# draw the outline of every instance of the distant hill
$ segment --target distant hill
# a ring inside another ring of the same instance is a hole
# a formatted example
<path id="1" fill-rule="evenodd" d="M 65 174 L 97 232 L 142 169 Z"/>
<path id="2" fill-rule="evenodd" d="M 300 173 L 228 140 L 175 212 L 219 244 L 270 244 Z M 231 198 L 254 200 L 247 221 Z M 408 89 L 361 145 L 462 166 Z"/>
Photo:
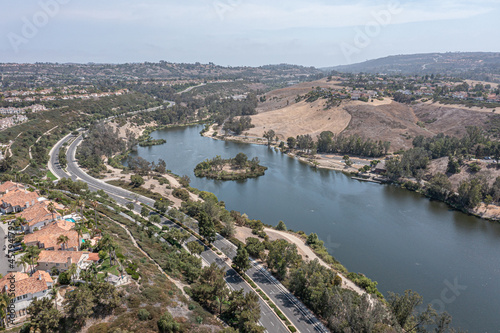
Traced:
<path id="1" fill-rule="evenodd" d="M 458 52 L 456 53 L 435 53 L 404 55 L 396 55 L 367 61 L 355 64 L 324 68 L 322 69 L 328 71 L 349 72 L 356 73 L 360 72 L 371 73 L 394 74 L 416 74 L 420 75 L 433 74 L 440 74 L 458 77 L 468 79 L 480 80 L 494 82 L 500 82 L 500 53 L 486 52 Z"/>

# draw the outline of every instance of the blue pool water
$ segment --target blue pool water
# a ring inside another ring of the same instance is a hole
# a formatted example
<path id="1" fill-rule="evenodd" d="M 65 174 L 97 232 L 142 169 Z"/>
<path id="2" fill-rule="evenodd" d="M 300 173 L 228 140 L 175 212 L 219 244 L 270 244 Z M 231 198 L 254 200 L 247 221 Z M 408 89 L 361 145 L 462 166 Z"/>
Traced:
<path id="1" fill-rule="evenodd" d="M 67 218 L 64 220 L 75 223 L 76 222 L 75 219 L 71 218 Z"/>

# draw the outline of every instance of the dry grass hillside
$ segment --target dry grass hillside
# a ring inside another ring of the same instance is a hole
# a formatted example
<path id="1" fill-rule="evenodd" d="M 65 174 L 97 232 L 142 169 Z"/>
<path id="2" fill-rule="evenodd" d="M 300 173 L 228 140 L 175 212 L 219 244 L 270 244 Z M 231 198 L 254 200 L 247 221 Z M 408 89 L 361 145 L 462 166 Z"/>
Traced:
<path id="1" fill-rule="evenodd" d="M 252 123 L 255 127 L 247 131 L 250 136 L 256 136 L 261 137 L 266 130 L 273 129 L 282 141 L 291 136 L 310 134 L 315 138 L 323 131 L 331 131 L 337 134 L 343 131 L 348 125 L 351 120 L 350 114 L 341 107 L 333 108 L 325 110 L 325 100 L 318 100 L 312 103 L 308 103 L 304 101 L 299 102 L 274 111 L 266 112 L 252 116 Z"/>
<path id="2" fill-rule="evenodd" d="M 328 83 L 326 78 L 317 81 L 300 83 L 296 85 L 285 88 L 274 90 L 261 95 L 265 97 L 265 102 L 259 104 L 257 108 L 258 113 L 266 112 L 280 109 L 290 105 L 295 104 L 295 98 L 299 95 L 303 95 L 309 92 L 313 89 L 317 87 L 326 88 L 342 88 L 338 85 L 341 82 L 333 80 Z"/>
<path id="3" fill-rule="evenodd" d="M 347 104 L 344 108 L 352 117 L 351 122 L 343 134 L 348 135 L 356 134 L 366 138 L 391 142 L 391 150 L 407 149 L 412 146 L 412 139 L 418 135 L 430 136 L 434 134 L 416 124 L 419 120 L 410 107 L 399 103 L 393 102 L 389 104 L 376 106 L 367 103 L 361 104 Z"/>
<path id="4" fill-rule="evenodd" d="M 454 136 L 462 136 L 466 130 L 466 126 L 476 126 L 487 129 L 492 118 L 500 116 L 490 111 L 470 109 L 458 106 L 445 106 L 430 102 L 410 105 L 394 102 L 387 98 L 382 101 L 376 100 L 372 102 L 348 101 L 344 100 L 340 106 L 325 110 L 325 99 L 320 99 L 310 103 L 305 101 L 295 102 L 296 95 L 304 95 L 317 87 L 332 88 L 339 88 L 339 81 L 328 82 L 324 79 L 317 81 L 304 83 L 266 93 L 264 102 L 259 103 L 257 115 L 252 116 L 252 122 L 256 127 L 247 131 L 250 136 L 262 137 L 265 130 L 273 129 L 281 140 L 291 136 L 309 134 L 314 138 L 323 131 L 330 131 L 336 134 L 352 135 L 356 134 L 366 138 L 391 142 L 391 151 L 411 148 L 413 138 L 418 135 L 433 136 L 441 133 Z"/>

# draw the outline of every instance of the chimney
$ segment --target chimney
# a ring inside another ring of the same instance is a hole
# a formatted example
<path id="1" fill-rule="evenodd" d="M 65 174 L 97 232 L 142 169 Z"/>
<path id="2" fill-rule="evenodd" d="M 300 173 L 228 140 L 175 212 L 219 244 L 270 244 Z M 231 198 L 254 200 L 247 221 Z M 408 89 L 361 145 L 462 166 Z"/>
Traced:
<path id="1" fill-rule="evenodd" d="M 72 258 L 70 257 L 67 258 L 68 267 L 70 267 L 72 263 Z"/>
<path id="2" fill-rule="evenodd" d="M 42 276 L 40 273 L 38 276 L 38 280 L 42 280 Z"/>

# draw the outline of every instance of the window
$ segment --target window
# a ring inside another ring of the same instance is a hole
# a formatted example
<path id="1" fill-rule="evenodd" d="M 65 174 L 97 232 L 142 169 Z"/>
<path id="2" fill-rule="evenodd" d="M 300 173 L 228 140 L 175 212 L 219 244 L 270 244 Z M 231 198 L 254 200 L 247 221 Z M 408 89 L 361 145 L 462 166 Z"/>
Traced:
<path id="1" fill-rule="evenodd" d="M 28 297 L 27 293 L 26 295 L 23 295 L 23 299 L 29 298 Z"/>
<path id="2" fill-rule="evenodd" d="M 56 263 L 56 266 L 59 266 L 59 263 Z"/>
<path id="3" fill-rule="evenodd" d="M 17 296 L 17 300 L 21 300 L 22 298 L 20 295 L 18 298 Z"/>

